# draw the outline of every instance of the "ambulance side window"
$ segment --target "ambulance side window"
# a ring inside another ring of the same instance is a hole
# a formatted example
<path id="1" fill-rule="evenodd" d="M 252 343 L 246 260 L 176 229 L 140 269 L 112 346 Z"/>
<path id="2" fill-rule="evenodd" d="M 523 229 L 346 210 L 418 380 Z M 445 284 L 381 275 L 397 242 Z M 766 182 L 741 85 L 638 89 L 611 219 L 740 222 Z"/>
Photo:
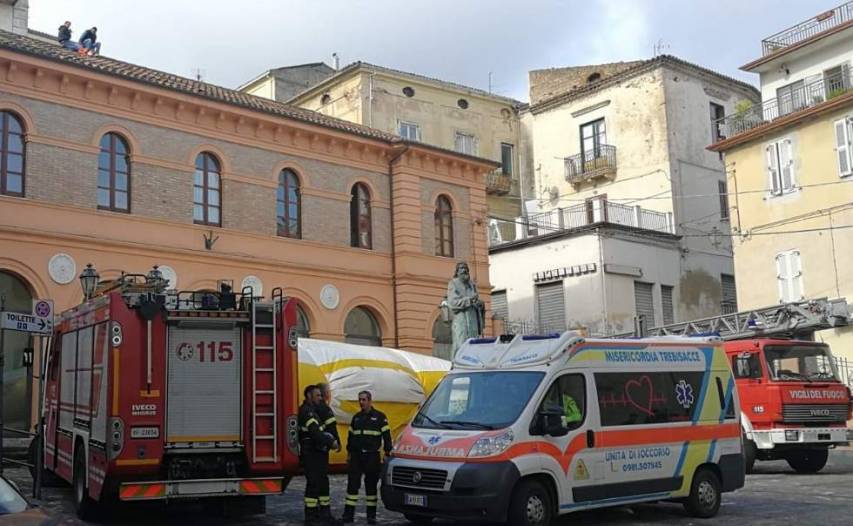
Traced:
<path id="1" fill-rule="evenodd" d="M 537 413 L 548 412 L 560 412 L 565 428 L 572 429 L 580 427 L 585 419 L 586 410 L 585 381 L 582 374 L 568 374 L 557 379 L 549 389 Z"/>

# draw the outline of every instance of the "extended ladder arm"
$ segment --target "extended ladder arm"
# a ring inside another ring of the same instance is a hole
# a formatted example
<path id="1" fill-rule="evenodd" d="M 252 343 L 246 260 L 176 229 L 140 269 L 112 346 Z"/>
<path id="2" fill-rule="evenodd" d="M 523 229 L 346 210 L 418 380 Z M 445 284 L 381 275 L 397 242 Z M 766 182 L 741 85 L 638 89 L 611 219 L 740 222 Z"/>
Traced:
<path id="1" fill-rule="evenodd" d="M 851 321 L 848 305 L 844 298 L 832 299 L 822 298 L 813 300 L 806 300 L 757 309 L 744 311 L 657 327 L 648 330 L 646 336 L 664 336 L 668 335 L 689 336 L 700 336 L 717 335 L 724 340 L 733 340 L 757 337 L 791 337 L 810 334 L 818 330 L 849 325 Z M 625 333 L 613 337 L 631 337 L 632 333 Z"/>

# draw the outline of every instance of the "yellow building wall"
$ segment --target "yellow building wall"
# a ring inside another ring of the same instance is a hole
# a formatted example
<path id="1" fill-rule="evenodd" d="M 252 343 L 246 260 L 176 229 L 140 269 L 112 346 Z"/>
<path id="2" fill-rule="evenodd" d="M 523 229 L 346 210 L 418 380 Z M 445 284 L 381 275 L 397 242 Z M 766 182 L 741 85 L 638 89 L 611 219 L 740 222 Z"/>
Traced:
<path id="1" fill-rule="evenodd" d="M 330 85 L 321 91 L 317 91 L 306 95 L 293 103 L 297 106 L 337 118 L 358 124 L 369 125 L 363 118 L 362 105 L 362 98 L 367 96 L 366 85 L 362 74 L 355 72 L 353 75 Z M 328 94 L 328 98 L 323 97 Z"/>
<path id="2" fill-rule="evenodd" d="M 273 100 L 275 99 L 275 80 L 270 75 L 249 87 L 244 89 L 245 92 L 249 94 Z"/>
<path id="3" fill-rule="evenodd" d="M 834 121 L 853 115 L 853 105 L 842 110 L 816 118 L 760 138 L 726 152 L 729 191 L 738 193 L 729 197 L 732 227 L 736 234 L 733 240 L 739 309 L 746 309 L 774 305 L 780 301 L 775 256 L 782 251 L 799 250 L 802 269 L 803 295 L 807 298 L 844 297 L 853 302 L 853 266 L 849 265 L 853 247 L 853 185 L 853 176 L 840 177 L 836 158 Z M 800 189 L 788 195 L 774 196 L 770 195 L 766 148 L 772 142 L 787 138 L 792 141 L 795 180 Z M 828 342 L 836 355 L 853 359 L 853 329 L 820 331 L 816 336 L 816 340 Z"/>

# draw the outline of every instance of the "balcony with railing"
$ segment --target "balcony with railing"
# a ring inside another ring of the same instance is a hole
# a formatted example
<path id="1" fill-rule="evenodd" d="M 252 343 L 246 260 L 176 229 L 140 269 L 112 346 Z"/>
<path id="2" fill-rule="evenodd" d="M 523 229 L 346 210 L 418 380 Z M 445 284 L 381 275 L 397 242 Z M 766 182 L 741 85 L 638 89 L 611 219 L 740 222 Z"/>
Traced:
<path id="1" fill-rule="evenodd" d="M 616 146 L 602 144 L 594 148 L 569 157 L 565 158 L 565 175 L 566 181 L 575 186 L 601 178 L 612 180 L 616 174 Z"/>
<path id="2" fill-rule="evenodd" d="M 853 77 L 849 68 L 843 67 L 836 73 L 809 81 L 799 81 L 784 91 L 780 90 L 778 96 L 765 101 L 761 104 L 746 104 L 738 107 L 734 113 L 716 121 L 717 133 L 718 140 L 723 140 L 753 129 L 778 119 L 816 106 L 850 92 L 853 88 Z"/>
<path id="3" fill-rule="evenodd" d="M 639 206 L 630 206 L 601 199 L 594 199 L 582 204 L 555 209 L 545 212 L 530 215 L 526 218 L 520 217 L 513 221 L 491 219 L 489 235 L 490 246 L 497 246 L 508 242 L 525 238 L 533 238 L 557 232 L 570 230 L 596 224 L 622 225 L 656 232 L 674 234 L 675 231 L 672 214 L 646 209 Z M 515 235 L 511 236 L 504 235 L 506 226 L 515 229 Z"/>
<path id="4" fill-rule="evenodd" d="M 495 195 L 505 195 L 511 193 L 513 188 L 515 182 L 517 187 L 517 181 L 514 180 L 511 175 L 503 173 L 501 167 L 487 174 L 486 181 L 486 190 L 488 194 Z"/>
<path id="5" fill-rule="evenodd" d="M 833 9 L 826 11 L 796 25 L 762 40 L 762 56 L 767 56 L 793 45 L 806 40 L 853 19 L 853 2 L 848 2 Z"/>

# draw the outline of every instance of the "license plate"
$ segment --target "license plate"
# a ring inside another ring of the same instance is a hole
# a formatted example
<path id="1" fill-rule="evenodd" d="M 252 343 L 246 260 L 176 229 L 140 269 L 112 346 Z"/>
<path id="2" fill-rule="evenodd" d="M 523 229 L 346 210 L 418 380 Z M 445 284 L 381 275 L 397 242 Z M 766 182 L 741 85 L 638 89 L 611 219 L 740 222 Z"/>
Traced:
<path id="1" fill-rule="evenodd" d="M 418 495 L 406 493 L 404 495 L 404 505 L 426 507 L 426 495 Z"/>

